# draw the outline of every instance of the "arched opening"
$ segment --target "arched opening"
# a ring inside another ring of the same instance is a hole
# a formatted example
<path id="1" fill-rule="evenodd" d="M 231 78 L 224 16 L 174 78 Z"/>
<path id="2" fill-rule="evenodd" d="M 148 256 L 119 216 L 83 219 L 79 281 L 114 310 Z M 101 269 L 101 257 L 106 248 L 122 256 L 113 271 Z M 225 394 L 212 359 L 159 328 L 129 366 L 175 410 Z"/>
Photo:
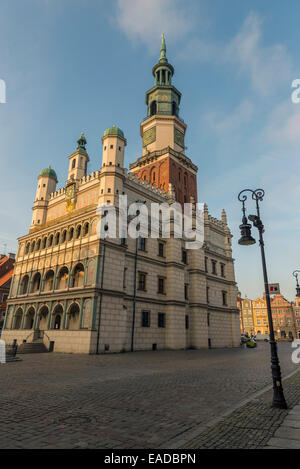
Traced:
<path id="1" fill-rule="evenodd" d="M 150 109 L 150 116 L 152 116 L 156 114 L 157 112 L 157 103 L 155 100 L 151 102 Z"/>
<path id="2" fill-rule="evenodd" d="M 34 276 L 32 282 L 31 289 L 31 293 L 35 293 L 39 291 L 40 287 L 41 277 L 41 275 L 38 271 Z"/>
<path id="3" fill-rule="evenodd" d="M 61 239 L 61 243 L 64 243 L 66 240 L 67 230 L 64 230 L 62 233 Z"/>
<path id="4" fill-rule="evenodd" d="M 41 243 L 41 239 L 38 239 L 37 243 L 36 244 L 36 251 L 40 250 Z"/>
<path id="5" fill-rule="evenodd" d="M 73 271 L 72 286 L 73 287 L 82 287 L 84 283 L 84 268 L 82 264 L 77 264 Z"/>
<path id="6" fill-rule="evenodd" d="M 78 225 L 76 229 L 76 238 L 77 240 L 80 236 L 81 232 L 81 225 Z"/>
<path id="7" fill-rule="evenodd" d="M 75 330 L 79 329 L 79 313 L 80 311 L 79 306 L 77 303 L 73 303 L 70 307 L 68 313 L 68 320 L 67 322 L 69 331 L 70 330 Z"/>
<path id="8" fill-rule="evenodd" d="M 71 229 L 70 227 L 68 239 L 69 241 L 73 239 L 74 232 L 74 228 L 72 227 Z"/>
<path id="9" fill-rule="evenodd" d="M 156 181 L 156 173 L 155 168 L 153 171 L 152 169 L 151 176 L 151 182 L 154 184 Z"/>
<path id="10" fill-rule="evenodd" d="M 48 239 L 48 247 L 51 247 L 53 243 L 53 234 L 51 234 Z"/>
<path id="11" fill-rule="evenodd" d="M 56 288 L 59 290 L 62 289 L 66 289 L 68 286 L 68 282 L 69 272 L 67 267 L 62 267 L 64 268 L 60 269 L 59 274 L 58 272 L 57 284 Z"/>
<path id="12" fill-rule="evenodd" d="M 87 236 L 89 232 L 89 224 L 87 221 L 84 225 L 83 232 L 83 236 Z"/>
<path id="13" fill-rule="evenodd" d="M 39 318 L 38 325 L 38 329 L 43 330 L 47 330 L 48 328 L 48 320 L 49 310 L 47 306 L 45 305 L 40 309 L 38 317 Z"/>
<path id="14" fill-rule="evenodd" d="M 26 311 L 25 318 L 24 329 L 32 329 L 34 324 L 35 311 L 33 307 L 30 307 L 27 312 Z"/>
<path id="15" fill-rule="evenodd" d="M 44 284 L 43 291 L 45 291 L 45 292 L 53 290 L 54 270 L 49 270 L 46 274 L 44 278 Z"/>
<path id="16" fill-rule="evenodd" d="M 26 294 L 28 290 L 29 276 L 27 275 L 25 275 L 22 280 L 21 283 L 20 289 L 20 293 L 18 294 Z"/>
<path id="17" fill-rule="evenodd" d="M 22 319 L 23 315 L 23 311 L 22 308 L 18 308 L 16 312 L 15 313 L 14 329 L 20 329 L 21 327 Z"/>
<path id="18" fill-rule="evenodd" d="M 172 115 L 178 116 L 177 115 L 177 106 L 175 101 L 173 101 L 172 104 Z"/>
<path id="19" fill-rule="evenodd" d="M 42 249 L 45 249 L 47 245 L 47 237 L 44 237 L 43 240 L 42 245 Z"/>
<path id="20" fill-rule="evenodd" d="M 58 330 L 62 328 L 63 312 L 63 308 L 61 304 L 57 304 L 54 309 L 52 315 L 52 321 L 51 328 L 54 329 Z"/>
<path id="21" fill-rule="evenodd" d="M 60 238 L 60 234 L 58 231 L 55 236 L 55 243 L 53 244 L 58 245 L 59 243 Z"/>
<path id="22" fill-rule="evenodd" d="M 31 250 L 29 251 L 33 252 L 35 249 L 35 241 L 33 241 L 31 245 Z"/>
<path id="23" fill-rule="evenodd" d="M 25 250 L 25 254 L 28 254 L 29 252 L 30 247 L 30 243 L 28 242 L 26 245 Z"/>

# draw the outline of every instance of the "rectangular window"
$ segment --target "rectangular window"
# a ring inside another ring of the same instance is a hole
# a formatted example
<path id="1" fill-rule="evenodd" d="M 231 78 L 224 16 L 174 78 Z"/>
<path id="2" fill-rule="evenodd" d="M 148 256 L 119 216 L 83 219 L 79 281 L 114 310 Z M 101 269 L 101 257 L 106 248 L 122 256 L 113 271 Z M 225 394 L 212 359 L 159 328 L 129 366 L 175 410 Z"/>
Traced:
<path id="1" fill-rule="evenodd" d="M 127 268 L 124 268 L 123 277 L 123 288 L 126 288 L 126 282 L 127 272 Z"/>
<path id="2" fill-rule="evenodd" d="M 144 291 L 146 290 L 146 274 L 144 273 L 139 272 L 138 275 L 138 289 Z"/>
<path id="3" fill-rule="evenodd" d="M 165 293 L 165 279 L 160 277 L 158 279 L 158 293 L 162 293 L 161 294 Z"/>
<path id="4" fill-rule="evenodd" d="M 205 257 L 205 272 L 208 272 L 208 259 L 209 258 Z"/>
<path id="5" fill-rule="evenodd" d="M 189 315 L 186 315 L 185 318 L 185 328 L 188 329 L 189 329 Z"/>
<path id="6" fill-rule="evenodd" d="M 164 257 L 164 243 L 159 243 L 158 246 L 158 254 L 160 257 Z"/>
<path id="7" fill-rule="evenodd" d="M 227 306 L 227 292 L 223 291 L 222 292 L 222 302 L 223 306 Z"/>
<path id="8" fill-rule="evenodd" d="M 184 294 L 186 301 L 188 298 L 188 284 L 185 284 L 184 287 Z"/>
<path id="9" fill-rule="evenodd" d="M 158 313 L 158 328 L 165 328 L 166 321 L 166 317 L 165 313 Z"/>
<path id="10" fill-rule="evenodd" d="M 209 304 L 209 291 L 210 287 L 206 287 L 206 292 L 207 300 L 207 304 Z"/>
<path id="11" fill-rule="evenodd" d="M 210 313 L 207 313 L 207 325 L 209 328 L 210 324 Z"/>
<path id="12" fill-rule="evenodd" d="M 220 264 L 221 270 L 221 276 L 225 278 L 225 264 Z"/>
<path id="13" fill-rule="evenodd" d="M 139 247 L 140 250 L 145 251 L 146 249 L 146 238 L 140 238 Z"/>
<path id="14" fill-rule="evenodd" d="M 187 251 L 183 249 L 182 252 L 182 262 L 185 264 L 187 264 Z"/>
<path id="15" fill-rule="evenodd" d="M 142 311 L 142 327 L 150 327 L 150 311 Z"/>
<path id="16" fill-rule="evenodd" d="M 217 274 L 216 267 L 217 262 L 213 260 L 211 262 L 212 270 L 212 274 L 216 274 L 215 275 Z"/>

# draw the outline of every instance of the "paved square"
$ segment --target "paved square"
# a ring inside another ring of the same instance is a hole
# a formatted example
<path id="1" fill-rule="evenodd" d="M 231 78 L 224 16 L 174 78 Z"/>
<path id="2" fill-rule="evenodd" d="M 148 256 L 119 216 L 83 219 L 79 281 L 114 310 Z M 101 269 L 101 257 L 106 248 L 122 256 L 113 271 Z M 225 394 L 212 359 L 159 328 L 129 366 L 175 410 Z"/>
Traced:
<path id="1" fill-rule="evenodd" d="M 23 361 L 0 366 L 0 397 L 1 409 L 0 448 L 166 448 L 182 435 L 194 431 L 262 388 L 271 384 L 270 348 L 268 343 L 260 343 L 257 349 L 235 349 L 141 352 L 113 355 L 88 356 L 84 355 L 46 354 L 21 355 Z M 280 343 L 278 347 L 283 377 L 297 368 L 291 361 L 291 343 Z"/>

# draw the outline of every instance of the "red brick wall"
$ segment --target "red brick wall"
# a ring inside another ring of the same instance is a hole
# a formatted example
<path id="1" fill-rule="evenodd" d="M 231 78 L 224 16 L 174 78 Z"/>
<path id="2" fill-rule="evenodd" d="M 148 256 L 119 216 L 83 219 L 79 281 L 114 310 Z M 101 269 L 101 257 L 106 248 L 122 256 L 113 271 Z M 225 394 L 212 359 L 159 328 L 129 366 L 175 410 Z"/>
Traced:
<path id="1" fill-rule="evenodd" d="M 197 202 L 197 191 L 196 176 L 190 171 L 182 165 L 173 160 L 169 156 L 159 161 L 151 163 L 137 171 L 138 177 L 150 182 L 163 190 L 167 191 L 171 182 L 175 190 L 176 200 L 181 203 L 190 202 L 190 198 L 192 195 Z"/>

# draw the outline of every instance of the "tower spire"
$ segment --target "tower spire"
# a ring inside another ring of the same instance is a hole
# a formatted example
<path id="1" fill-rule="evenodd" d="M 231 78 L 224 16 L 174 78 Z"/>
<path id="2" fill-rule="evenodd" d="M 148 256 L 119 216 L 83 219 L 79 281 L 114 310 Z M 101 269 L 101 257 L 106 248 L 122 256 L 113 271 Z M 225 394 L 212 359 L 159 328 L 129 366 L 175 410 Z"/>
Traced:
<path id="1" fill-rule="evenodd" d="M 162 40 L 161 45 L 161 52 L 160 56 L 159 63 L 167 63 L 168 61 L 166 57 L 166 46 L 164 34 L 163 32 L 161 35 Z"/>

